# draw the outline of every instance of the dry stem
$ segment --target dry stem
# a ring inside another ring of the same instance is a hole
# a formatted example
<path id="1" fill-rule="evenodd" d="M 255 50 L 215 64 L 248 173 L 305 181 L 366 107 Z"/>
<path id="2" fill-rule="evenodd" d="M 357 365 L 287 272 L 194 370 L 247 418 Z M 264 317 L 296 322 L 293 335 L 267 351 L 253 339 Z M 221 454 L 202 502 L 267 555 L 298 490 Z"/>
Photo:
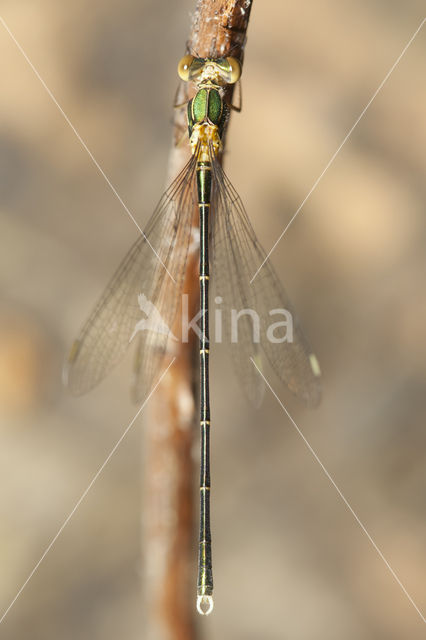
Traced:
<path id="1" fill-rule="evenodd" d="M 146 480 L 143 505 L 144 537 L 143 553 L 145 577 L 144 585 L 146 608 L 146 636 L 158 640 L 193 640 L 196 636 L 194 621 L 195 609 L 195 596 L 196 552 L 194 518 L 193 442 L 197 432 L 194 428 L 197 401 L 194 397 L 197 381 L 194 352 L 195 343 L 194 336 L 188 344 L 179 343 L 177 359 L 148 404 L 146 433 L 144 439 Z M 219 57 L 230 55 L 242 59 L 252 0 L 198 0 L 186 49 L 200 57 Z M 199 306 L 198 251 L 189 256 L 184 292 L 189 294 L 189 316 L 194 317 Z M 169 179 L 174 178 L 189 157 L 189 145 L 171 148 L 169 165 Z M 179 140 L 186 125 L 185 109 L 175 112 L 174 127 L 174 140 Z M 179 326 L 173 328 L 174 335 L 180 335 Z M 232 90 L 228 90 L 227 100 L 232 100 Z"/>

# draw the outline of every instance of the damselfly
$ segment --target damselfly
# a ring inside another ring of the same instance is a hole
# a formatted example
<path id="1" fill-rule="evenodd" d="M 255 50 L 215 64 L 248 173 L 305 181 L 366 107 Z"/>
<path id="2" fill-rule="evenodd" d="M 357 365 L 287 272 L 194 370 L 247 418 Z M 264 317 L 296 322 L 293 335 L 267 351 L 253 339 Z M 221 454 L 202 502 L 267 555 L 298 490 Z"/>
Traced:
<path id="1" fill-rule="evenodd" d="M 189 246 L 193 241 L 193 213 L 196 208 L 199 217 L 200 371 L 200 406 L 201 454 L 199 564 L 197 590 L 197 608 L 201 614 L 209 614 L 213 607 L 213 584 L 210 521 L 210 470 L 209 451 L 210 429 L 209 378 L 209 249 L 212 254 L 212 276 L 222 311 L 238 325 L 237 333 L 225 321 L 225 331 L 231 339 L 229 347 L 239 376 L 251 400 L 259 405 L 263 391 L 263 380 L 257 369 L 264 358 L 283 382 L 307 405 L 316 406 L 320 400 L 319 366 L 303 335 L 288 299 L 252 228 L 240 199 L 219 163 L 224 132 L 231 108 L 224 99 L 225 86 L 238 82 L 241 72 L 240 61 L 231 57 L 215 59 L 185 55 L 178 65 L 180 79 L 195 84 L 196 94 L 187 104 L 188 135 L 192 154 L 187 164 L 163 195 L 144 232 L 130 249 L 73 345 L 65 367 L 65 381 L 73 394 L 84 394 L 101 381 L 124 354 L 133 338 L 137 339 L 134 385 L 135 399 L 141 399 L 154 385 L 172 338 L 171 330 L 180 306 Z M 291 336 L 288 331 L 288 320 L 271 324 L 274 313 L 284 309 L 292 321 Z M 141 319 L 141 309 L 150 320 Z"/>

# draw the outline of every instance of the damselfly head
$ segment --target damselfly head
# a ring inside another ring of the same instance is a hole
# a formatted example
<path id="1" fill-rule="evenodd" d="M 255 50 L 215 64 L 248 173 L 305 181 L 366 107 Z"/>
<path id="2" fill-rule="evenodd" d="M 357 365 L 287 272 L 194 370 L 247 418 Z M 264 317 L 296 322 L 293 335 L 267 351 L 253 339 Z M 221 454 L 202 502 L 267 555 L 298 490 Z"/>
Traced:
<path id="1" fill-rule="evenodd" d="M 186 82 L 191 81 L 199 86 L 204 85 L 210 85 L 219 87 L 228 84 L 233 84 L 237 82 L 241 75 L 241 66 L 239 62 L 236 58 L 230 57 L 213 59 L 211 58 L 200 58 L 189 55 L 185 55 L 180 61 L 178 65 L 178 73 L 180 78 Z"/>

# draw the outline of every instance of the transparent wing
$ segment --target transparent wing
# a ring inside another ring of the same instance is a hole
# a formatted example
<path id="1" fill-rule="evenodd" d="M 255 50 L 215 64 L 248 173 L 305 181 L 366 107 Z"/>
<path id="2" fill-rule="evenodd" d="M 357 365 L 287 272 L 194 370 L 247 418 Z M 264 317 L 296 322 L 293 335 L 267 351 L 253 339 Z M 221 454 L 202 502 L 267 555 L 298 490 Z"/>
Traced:
<path id="1" fill-rule="evenodd" d="M 74 395 L 84 394 L 98 384 L 121 359 L 132 341 L 138 342 L 134 383 L 146 390 L 151 387 L 166 347 L 181 295 L 190 238 L 195 195 L 194 182 L 196 160 L 193 156 L 163 195 L 150 220 L 145 231 L 130 249 L 73 344 L 64 368 L 64 382 Z M 135 397 L 140 397 L 141 391 L 134 390 Z"/>
<path id="2" fill-rule="evenodd" d="M 230 341 L 230 350 L 238 375 L 246 389 L 249 399 L 258 405 L 262 398 L 262 379 L 249 358 L 253 358 L 260 369 L 262 353 L 266 356 L 278 377 L 308 406 L 317 406 L 320 400 L 319 366 L 303 334 L 288 298 L 271 264 L 267 261 L 251 284 L 250 280 L 265 258 L 265 254 L 258 241 L 239 197 L 217 160 L 213 159 L 212 231 L 213 275 L 216 293 L 223 299 L 222 305 L 227 337 Z M 248 311 L 236 318 L 235 314 L 243 309 Z"/>

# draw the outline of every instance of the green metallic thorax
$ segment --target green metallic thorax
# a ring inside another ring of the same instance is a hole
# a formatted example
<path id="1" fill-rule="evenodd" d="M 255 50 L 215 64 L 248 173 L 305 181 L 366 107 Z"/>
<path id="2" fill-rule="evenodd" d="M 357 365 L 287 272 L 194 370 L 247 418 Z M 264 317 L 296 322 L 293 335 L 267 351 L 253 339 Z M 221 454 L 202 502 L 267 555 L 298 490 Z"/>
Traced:
<path id="1" fill-rule="evenodd" d="M 223 130 L 227 115 L 227 110 L 225 106 L 218 90 L 214 88 L 200 88 L 194 98 L 188 104 L 188 125 L 189 137 L 191 137 L 194 125 L 205 122 L 217 126 L 219 130 L 219 135 L 222 136 Z"/>

